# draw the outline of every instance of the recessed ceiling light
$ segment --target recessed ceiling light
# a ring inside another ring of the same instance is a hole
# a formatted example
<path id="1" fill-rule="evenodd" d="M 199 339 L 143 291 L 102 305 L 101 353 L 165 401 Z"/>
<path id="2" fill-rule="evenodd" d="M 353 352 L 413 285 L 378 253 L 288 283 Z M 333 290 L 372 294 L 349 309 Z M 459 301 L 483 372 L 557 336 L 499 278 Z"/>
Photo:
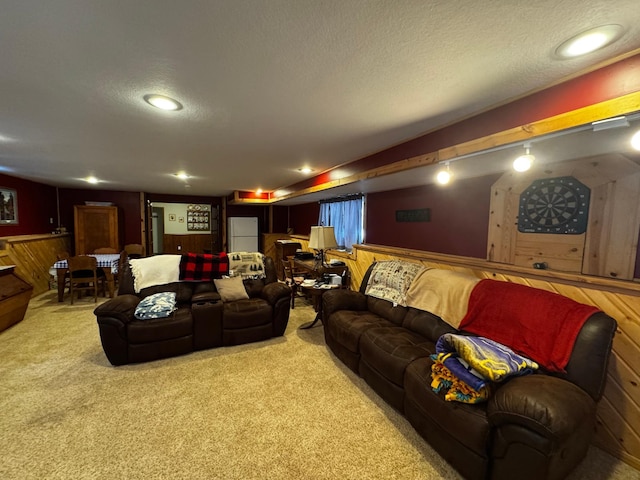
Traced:
<path id="1" fill-rule="evenodd" d="M 259 189 L 256 189 L 256 194 L 258 195 L 262 194 L 263 190 L 261 188 L 257 188 Z"/>
<path id="2" fill-rule="evenodd" d="M 179 110 L 184 107 L 177 101 L 169 97 L 161 95 L 155 94 L 148 94 L 143 97 L 146 102 L 153 106 L 164 110 L 173 111 Z"/>
<path id="3" fill-rule="evenodd" d="M 299 168 L 298 171 L 304 174 L 308 174 L 314 172 L 312 171 L 314 170 L 309 167 L 301 167 L 303 168 Z"/>
<path id="4" fill-rule="evenodd" d="M 91 184 L 97 184 L 99 182 L 97 178 L 93 176 L 90 176 L 86 178 L 86 181 Z"/>
<path id="5" fill-rule="evenodd" d="M 183 172 L 179 172 L 175 174 L 176 177 L 182 180 L 186 180 L 190 178 L 190 177 L 187 173 Z"/>
<path id="6" fill-rule="evenodd" d="M 569 39 L 561 44 L 556 50 L 555 54 L 562 58 L 571 58 L 593 52 L 612 43 L 622 35 L 623 29 L 622 25 L 613 24 L 596 27 L 581 33 Z"/>

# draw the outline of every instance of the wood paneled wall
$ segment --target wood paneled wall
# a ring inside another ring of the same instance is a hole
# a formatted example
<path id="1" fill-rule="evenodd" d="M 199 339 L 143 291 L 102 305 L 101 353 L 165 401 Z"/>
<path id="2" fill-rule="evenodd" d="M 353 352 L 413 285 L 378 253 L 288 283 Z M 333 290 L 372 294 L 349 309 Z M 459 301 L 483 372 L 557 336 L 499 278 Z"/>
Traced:
<path id="1" fill-rule="evenodd" d="M 470 274 L 482 279 L 486 278 L 523 284 L 564 295 L 579 302 L 596 306 L 617 320 L 618 325 L 608 370 L 607 383 L 604 395 L 598 406 L 596 435 L 593 443 L 597 446 L 636 468 L 640 468 L 640 285 L 636 283 L 591 278 L 579 275 L 529 272 L 525 269 L 516 267 L 506 269 L 497 264 L 479 259 L 436 254 L 412 250 L 364 245 L 354 247 L 354 253 L 347 257 L 340 255 L 335 257 L 346 261 L 351 271 L 352 289 L 358 289 L 368 267 L 375 261 L 402 259 L 434 268 L 448 269 Z M 336 256 L 329 253 L 329 257 Z"/>
<path id="2" fill-rule="evenodd" d="M 215 241 L 214 234 L 173 235 L 164 234 L 163 239 L 163 254 L 181 254 L 190 252 L 195 253 L 218 253 L 216 248 L 217 244 Z"/>
<path id="3" fill-rule="evenodd" d="M 71 236 L 67 234 L 61 235 L 45 234 L 41 235 L 29 235 L 0 238 L 0 265 L 16 265 L 15 272 L 23 279 L 33 285 L 33 297 L 46 292 L 49 288 L 50 275 L 49 270 L 57 259 L 57 254 L 64 251 L 71 252 Z"/>

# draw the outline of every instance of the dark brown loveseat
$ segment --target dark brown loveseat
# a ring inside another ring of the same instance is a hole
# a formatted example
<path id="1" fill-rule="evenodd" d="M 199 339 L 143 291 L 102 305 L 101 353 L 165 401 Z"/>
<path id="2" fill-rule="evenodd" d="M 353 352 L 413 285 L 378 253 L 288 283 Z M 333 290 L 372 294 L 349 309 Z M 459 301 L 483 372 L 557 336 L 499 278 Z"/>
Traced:
<path id="1" fill-rule="evenodd" d="M 470 404 L 446 401 L 443 393 L 434 393 L 431 387 L 432 356 L 438 338 L 445 333 L 460 333 L 450 325 L 431 313 L 409 307 L 395 306 L 389 301 L 364 295 L 373 264 L 364 277 L 360 291 L 337 290 L 326 292 L 323 298 L 323 315 L 325 339 L 332 352 L 352 370 L 361 376 L 388 403 L 405 416 L 424 439 L 467 479 L 524 480 L 564 479 L 585 456 L 595 429 L 596 405 L 603 392 L 609 355 L 616 326 L 615 320 L 601 312 L 590 315 L 579 332 L 564 373 L 549 373 L 542 370 L 532 375 L 515 377 L 498 385 L 486 403 Z"/>
<path id="2" fill-rule="evenodd" d="M 261 341 L 284 334 L 289 317 L 291 291 L 289 287 L 277 281 L 273 259 L 264 256 L 265 278 L 243 280 L 244 286 L 250 298 L 223 303 L 212 281 L 190 282 L 177 282 L 145 288 L 136 294 L 131 270 L 126 263 L 121 276 L 118 296 L 100 305 L 94 312 L 97 318 L 102 346 L 109 361 L 114 365 L 144 362 L 183 354 L 198 350 Z M 177 309 L 168 317 L 139 321 L 133 314 L 142 299 L 158 292 L 176 292 Z"/>

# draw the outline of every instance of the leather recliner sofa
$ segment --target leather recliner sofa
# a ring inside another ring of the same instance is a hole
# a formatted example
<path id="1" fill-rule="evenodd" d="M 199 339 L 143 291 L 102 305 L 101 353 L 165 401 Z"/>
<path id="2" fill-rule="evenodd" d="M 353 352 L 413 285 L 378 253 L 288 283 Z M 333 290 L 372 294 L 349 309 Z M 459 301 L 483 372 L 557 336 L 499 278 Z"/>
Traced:
<path id="1" fill-rule="evenodd" d="M 436 341 L 445 333 L 461 333 L 436 315 L 412 307 L 394 306 L 391 302 L 365 294 L 373 264 L 366 273 L 359 291 L 335 290 L 323 294 L 323 317 L 325 340 L 331 351 L 346 365 L 365 380 L 378 395 L 406 417 L 419 434 L 447 461 L 467 479 L 518 480 L 564 479 L 585 456 L 595 429 L 596 405 L 603 393 L 608 360 L 617 323 L 602 311 L 591 315 L 581 327 L 564 373 L 541 371 L 531 375 L 514 377 L 498 384 L 486 403 L 468 404 L 445 400 L 443 393 L 435 393 L 431 386 L 431 370 Z M 529 308 L 535 311 L 536 305 L 532 303 Z"/>
<path id="2" fill-rule="evenodd" d="M 133 276 L 128 263 L 124 264 L 117 297 L 109 300 L 95 309 L 103 349 L 111 364 L 116 365 L 145 362 L 188 353 L 197 350 L 255 342 L 283 335 L 289 320 L 291 289 L 277 280 L 276 271 L 272 258 L 264 256 L 264 279 L 246 279 L 242 282 L 250 298 L 223 303 L 212 281 L 177 282 L 145 288 L 135 293 Z M 143 298 L 159 292 L 176 292 L 176 309 L 169 317 L 144 320 L 137 319 L 134 314 L 137 306 Z"/>

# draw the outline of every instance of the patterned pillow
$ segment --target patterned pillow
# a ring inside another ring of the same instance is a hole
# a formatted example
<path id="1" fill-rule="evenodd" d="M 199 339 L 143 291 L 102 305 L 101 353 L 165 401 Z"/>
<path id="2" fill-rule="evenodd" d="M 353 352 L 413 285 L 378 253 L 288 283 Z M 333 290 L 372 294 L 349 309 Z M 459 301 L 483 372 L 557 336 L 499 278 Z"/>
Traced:
<path id="1" fill-rule="evenodd" d="M 426 269 L 422 265 L 403 261 L 393 261 L 382 261 L 375 264 L 372 270 L 365 292 L 366 295 L 392 302 L 394 306 L 399 305 L 406 306 L 406 295 L 410 285 L 418 273 Z"/>
<path id="2" fill-rule="evenodd" d="M 138 305 L 134 314 L 136 318 L 143 320 L 169 317 L 176 309 L 176 292 L 161 292 L 149 296 L 143 299 Z"/>

